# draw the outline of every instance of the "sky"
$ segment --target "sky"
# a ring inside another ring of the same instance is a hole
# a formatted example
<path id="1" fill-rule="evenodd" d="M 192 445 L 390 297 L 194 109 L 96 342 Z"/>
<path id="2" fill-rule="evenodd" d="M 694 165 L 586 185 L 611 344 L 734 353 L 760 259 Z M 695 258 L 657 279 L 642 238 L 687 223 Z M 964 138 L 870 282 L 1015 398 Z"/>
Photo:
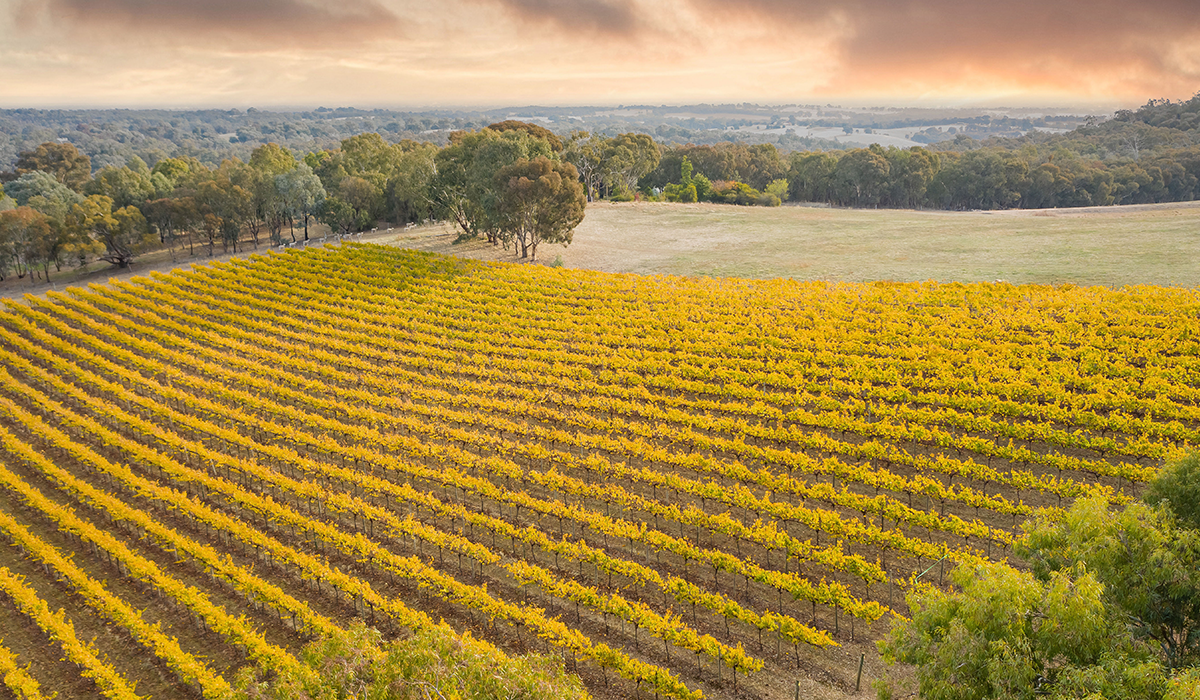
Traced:
<path id="1" fill-rule="evenodd" d="M 1152 98 L 1187 99 L 1200 90 L 1200 2 L 1194 0 L 49 0 L 0 0 L 0 107 L 391 107 L 395 108 L 717 103 L 734 102 L 916 106 L 1037 106 L 1134 107 Z"/>

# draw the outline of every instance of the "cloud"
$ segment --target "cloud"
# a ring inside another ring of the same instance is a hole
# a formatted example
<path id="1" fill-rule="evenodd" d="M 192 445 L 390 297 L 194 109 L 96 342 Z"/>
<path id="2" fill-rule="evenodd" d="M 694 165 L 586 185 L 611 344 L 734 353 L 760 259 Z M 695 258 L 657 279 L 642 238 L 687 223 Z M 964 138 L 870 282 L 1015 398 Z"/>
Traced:
<path id="1" fill-rule="evenodd" d="M 248 40 L 272 46 L 285 42 L 308 42 L 315 46 L 332 43 L 341 44 L 398 34 L 400 27 L 400 18 L 374 0 L 34 0 L 18 6 L 16 18 L 23 26 L 48 18 L 55 26 L 64 22 L 76 29 L 88 31 L 104 27 L 120 30 L 140 30 L 169 33 L 173 37 Z"/>
<path id="2" fill-rule="evenodd" d="M 611 36 L 629 36 L 635 34 L 641 26 L 632 0 L 488 0 L 524 21 L 556 25 L 566 30 Z"/>
<path id="3" fill-rule="evenodd" d="M 920 104 L 1094 104 L 1129 106 L 1152 97 L 1189 98 L 1200 86 L 1200 15 L 1193 0 L 849 0 L 381 0 L 10 0 L 1 2 L 0 25 L 0 61 L 11 68 L 0 97 L 13 107 L 29 101 L 120 104 L 135 87 L 141 101 L 303 105 L 347 101 L 459 104 L 528 102 L 829 101 Z"/>
<path id="4" fill-rule="evenodd" d="M 769 0 L 691 0 L 702 12 L 719 13 L 728 19 L 753 17 L 766 27 L 807 27 L 835 21 L 845 27 L 836 46 L 840 68 L 831 77 L 831 88 L 839 91 L 851 86 L 870 89 L 908 84 L 913 86 L 951 80 L 957 89 L 974 80 L 981 91 L 1007 83 L 1080 92 L 1101 91 L 1121 85 L 1134 90 L 1194 90 L 1200 86 L 1200 74 L 1188 48 L 1200 38 L 1200 15 L 1193 0 L 1090 0 L 1086 4 L 1071 0 Z"/>

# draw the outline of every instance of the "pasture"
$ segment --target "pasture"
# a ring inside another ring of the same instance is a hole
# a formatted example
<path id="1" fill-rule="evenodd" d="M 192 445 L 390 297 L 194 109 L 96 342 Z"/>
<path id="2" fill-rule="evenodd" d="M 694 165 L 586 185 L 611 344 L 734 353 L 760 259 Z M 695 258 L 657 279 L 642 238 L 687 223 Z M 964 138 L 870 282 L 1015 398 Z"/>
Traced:
<path id="1" fill-rule="evenodd" d="M 591 203 L 570 247 L 545 246 L 538 251 L 543 264 L 560 257 L 566 267 L 612 272 L 866 282 L 879 280 L 989 282 L 1001 279 L 1015 284 L 1154 285 L 1194 287 L 1200 284 L 1200 203 L 1046 210 L 967 212 L 843 209 L 794 206 L 767 208 L 704 204 L 618 203 Z M 393 237 L 398 245 L 462 256 L 510 261 L 512 252 L 497 251 L 480 242 L 453 246 L 453 234 L 436 226 Z"/>

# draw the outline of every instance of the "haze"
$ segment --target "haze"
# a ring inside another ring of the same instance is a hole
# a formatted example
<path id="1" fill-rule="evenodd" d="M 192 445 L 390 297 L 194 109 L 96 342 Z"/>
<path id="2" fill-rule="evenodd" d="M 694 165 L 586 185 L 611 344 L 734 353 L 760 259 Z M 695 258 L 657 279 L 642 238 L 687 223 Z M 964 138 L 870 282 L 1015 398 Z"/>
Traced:
<path id="1" fill-rule="evenodd" d="M 1154 97 L 1188 98 L 1200 88 L 1200 11 L 1193 0 L 1092 0 L 1087 3 L 1057 0 L 523 0 L 0 0 L 0 107 L 407 106 L 513 104 L 612 104 L 753 101 L 780 103 L 809 100 L 906 105 L 1041 105 L 1132 106 Z"/>

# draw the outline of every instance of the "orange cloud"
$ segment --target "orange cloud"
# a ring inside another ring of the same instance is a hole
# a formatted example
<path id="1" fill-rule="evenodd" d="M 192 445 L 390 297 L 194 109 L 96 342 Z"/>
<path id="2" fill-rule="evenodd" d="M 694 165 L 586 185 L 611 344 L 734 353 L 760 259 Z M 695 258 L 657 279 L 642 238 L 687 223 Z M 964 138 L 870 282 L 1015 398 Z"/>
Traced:
<path id="1" fill-rule="evenodd" d="M 700 7 L 730 15 L 754 17 L 773 26 L 786 25 L 802 28 L 835 18 L 845 26 L 845 33 L 835 46 L 838 69 L 828 77 L 826 91 L 833 93 L 936 89 L 983 94 L 1016 90 L 1053 91 L 1098 95 L 1116 91 L 1154 96 L 1188 94 L 1200 87 L 1200 56 L 1193 47 L 1200 45 L 1200 14 L 1193 0 L 1090 0 L 1084 4 L 1073 0 L 975 0 L 717 0 L 691 0 Z"/>
<path id="2" fill-rule="evenodd" d="M 637 32 L 640 24 L 635 5 L 632 0 L 490 0 L 523 20 L 536 23 L 555 25 L 567 31 L 580 31 L 605 35 L 629 35 Z"/>
<path id="3" fill-rule="evenodd" d="M 248 39 L 268 45 L 302 40 L 317 43 L 343 43 L 395 34 L 400 28 L 400 20 L 395 14 L 373 0 L 46 0 L 43 2 L 27 2 L 17 15 L 24 25 L 45 17 L 77 28 L 90 29 L 100 27 L 157 31 L 194 41 L 206 38 Z"/>
<path id="4" fill-rule="evenodd" d="M 1081 103 L 1131 106 L 1152 97 L 1187 98 L 1200 86 L 1200 15 L 1193 0 L 1008 0 L 458 0 L 63 0 L 16 0 L 16 14 L 0 12 L 0 61 L 10 68 L 0 100 L 14 106 L 60 92 L 60 101 L 118 103 L 132 98 L 131 83 L 150 100 L 224 105 L 407 104 L 602 103 L 716 101 L 867 101 L 878 103 Z"/>

